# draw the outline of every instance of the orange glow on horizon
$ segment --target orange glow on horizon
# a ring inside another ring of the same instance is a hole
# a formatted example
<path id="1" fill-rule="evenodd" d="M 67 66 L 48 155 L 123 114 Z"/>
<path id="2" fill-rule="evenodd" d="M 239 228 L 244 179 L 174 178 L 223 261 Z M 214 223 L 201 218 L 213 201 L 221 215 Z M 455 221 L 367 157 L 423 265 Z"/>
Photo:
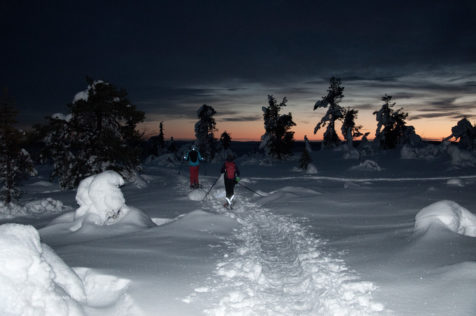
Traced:
<path id="1" fill-rule="evenodd" d="M 235 122 L 221 121 L 217 120 L 215 136 L 217 139 L 226 130 L 235 141 L 259 141 L 264 132 L 263 121 L 243 122 Z M 456 125 L 458 119 L 449 120 L 441 118 L 437 119 L 423 119 L 407 121 L 407 125 L 415 127 L 416 133 L 426 140 L 441 140 L 451 134 L 451 128 Z M 172 137 L 176 140 L 191 140 L 195 139 L 194 132 L 194 127 L 196 120 L 177 119 L 164 121 L 164 131 L 165 139 L 168 140 Z M 295 132 L 294 137 L 295 141 L 302 141 L 305 135 L 312 141 L 322 141 L 325 128 L 320 130 L 315 135 L 313 132 L 316 122 L 321 118 L 315 115 L 315 122 L 302 121 L 295 118 L 296 125 L 290 130 Z M 146 138 L 159 134 L 159 122 L 155 121 L 143 122 L 138 129 L 143 132 Z M 377 124 L 374 117 L 368 118 L 367 116 L 367 120 L 357 120 L 357 124 L 363 125 L 362 132 L 369 132 L 368 139 L 373 139 L 375 135 L 375 131 Z M 336 125 L 336 130 L 340 138 L 343 139 L 340 129 L 340 123 Z"/>

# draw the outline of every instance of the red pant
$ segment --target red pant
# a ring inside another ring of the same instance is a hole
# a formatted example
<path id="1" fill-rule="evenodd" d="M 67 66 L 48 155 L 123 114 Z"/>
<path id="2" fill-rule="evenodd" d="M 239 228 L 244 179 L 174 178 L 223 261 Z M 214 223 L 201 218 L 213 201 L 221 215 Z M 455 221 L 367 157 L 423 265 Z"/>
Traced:
<path id="1" fill-rule="evenodd" d="M 198 179 L 199 173 L 199 166 L 191 166 L 189 167 L 190 173 L 190 185 L 198 185 L 199 183 Z"/>

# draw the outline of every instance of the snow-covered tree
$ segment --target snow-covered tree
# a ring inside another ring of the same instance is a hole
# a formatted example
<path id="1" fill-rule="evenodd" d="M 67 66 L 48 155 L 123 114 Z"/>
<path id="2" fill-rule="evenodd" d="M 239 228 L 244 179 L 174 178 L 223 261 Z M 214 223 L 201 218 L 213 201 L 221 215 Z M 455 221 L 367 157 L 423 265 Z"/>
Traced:
<path id="1" fill-rule="evenodd" d="M 319 123 L 315 126 L 314 133 L 315 135 L 319 129 L 326 126 L 327 123 L 327 128 L 324 134 L 323 145 L 324 148 L 329 148 L 334 147 L 339 145 L 341 141 L 338 136 L 335 130 L 335 121 L 340 120 L 344 117 L 344 108 L 339 105 L 340 102 L 344 96 L 343 93 L 344 87 L 341 86 L 341 80 L 337 78 L 333 77 L 330 80 L 330 85 L 328 89 L 328 94 L 322 97 L 322 99 L 317 101 L 314 106 L 314 111 L 318 108 L 324 108 L 329 107 L 326 113 Z"/>
<path id="2" fill-rule="evenodd" d="M 307 135 L 304 136 L 305 148 L 308 152 L 309 153 L 313 152 L 312 151 L 312 149 L 309 139 L 307 137 Z"/>
<path id="3" fill-rule="evenodd" d="M 199 120 L 195 125 L 195 133 L 196 139 L 195 143 L 198 147 L 201 154 L 204 159 L 211 161 L 215 155 L 216 149 L 216 140 L 214 137 L 214 131 L 216 131 L 216 123 L 213 117 L 216 113 L 213 107 L 205 104 L 198 109 L 197 114 Z"/>
<path id="4" fill-rule="evenodd" d="M 148 154 L 151 155 L 157 156 L 161 154 L 166 150 L 165 145 L 163 127 L 163 122 L 159 122 L 159 133 L 157 136 L 153 136 L 149 138 L 148 143 Z"/>
<path id="5" fill-rule="evenodd" d="M 111 84 L 100 80 L 95 81 L 87 77 L 88 88 L 76 94 L 72 104 L 68 105 L 71 111 L 68 115 L 55 114 L 49 120 L 49 124 L 43 128 L 46 156 L 53 160 L 54 168 L 52 178 L 58 178 L 60 185 L 64 188 L 74 188 L 80 180 L 90 175 L 111 169 L 127 175 L 134 171 L 140 162 L 139 158 L 140 150 L 139 146 L 141 135 L 136 129 L 136 125 L 144 120 L 144 112 L 137 110 L 128 99 L 126 90 L 117 88 Z"/>
<path id="6" fill-rule="evenodd" d="M 406 143 L 409 139 L 416 140 L 420 137 L 415 134 L 413 127 L 406 126 L 406 120 L 408 113 L 403 112 L 403 108 L 396 110 L 392 108 L 396 104 L 391 102 L 393 96 L 385 95 L 381 98 L 384 103 L 379 111 L 376 111 L 372 114 L 376 115 L 376 119 L 378 123 L 376 131 L 376 136 L 374 141 L 383 149 L 389 149 L 394 148 L 398 145 Z"/>
<path id="7" fill-rule="evenodd" d="M 294 132 L 290 131 L 291 127 L 297 125 L 293 122 L 291 113 L 285 114 L 279 114 L 280 110 L 287 105 L 287 100 L 285 96 L 282 101 L 282 102 L 278 104 L 276 99 L 272 95 L 268 95 L 268 107 L 262 107 L 264 121 L 265 133 L 261 138 L 260 148 L 265 150 L 266 154 L 275 158 L 280 159 L 285 158 L 291 154 L 294 141 Z"/>
<path id="8" fill-rule="evenodd" d="M 343 134 L 349 149 L 353 148 L 353 140 L 354 138 L 359 137 L 363 135 L 359 130 L 363 127 L 361 126 L 356 126 L 355 121 L 356 117 L 357 119 L 358 110 L 348 108 L 344 110 L 344 116 L 343 123 L 341 129 L 342 134 Z"/>
<path id="9" fill-rule="evenodd" d="M 170 141 L 168 143 L 167 150 L 172 153 L 176 154 L 178 150 L 178 149 L 175 142 L 173 137 L 170 137 Z"/>
<path id="10" fill-rule="evenodd" d="M 309 151 L 308 151 L 306 146 L 305 145 L 299 160 L 299 168 L 303 170 L 307 170 L 308 166 L 312 161 Z"/>
<path id="11" fill-rule="evenodd" d="M 9 203 L 18 198 L 21 192 L 18 188 L 18 181 L 21 176 L 28 175 L 36 175 L 36 171 L 33 166 L 33 163 L 28 152 L 22 146 L 24 139 L 24 133 L 22 133 L 14 127 L 17 112 L 12 105 L 12 102 L 5 91 L 0 100 L 0 197 L 5 203 Z"/>
<path id="12" fill-rule="evenodd" d="M 220 141 L 221 145 L 224 150 L 226 150 L 230 148 L 231 142 L 231 137 L 227 131 L 225 131 L 221 134 Z"/>
<path id="13" fill-rule="evenodd" d="M 454 137 L 459 142 L 459 146 L 465 149 L 472 150 L 476 148 L 476 127 L 471 124 L 467 118 L 464 118 L 458 121 L 456 126 L 452 127 L 451 131 L 453 131 L 451 135 L 444 139 L 446 141 Z"/>
<path id="14" fill-rule="evenodd" d="M 161 121 L 159 124 L 159 130 L 158 141 L 158 145 L 159 151 L 163 151 L 165 147 L 164 134 L 163 126 L 163 122 Z"/>

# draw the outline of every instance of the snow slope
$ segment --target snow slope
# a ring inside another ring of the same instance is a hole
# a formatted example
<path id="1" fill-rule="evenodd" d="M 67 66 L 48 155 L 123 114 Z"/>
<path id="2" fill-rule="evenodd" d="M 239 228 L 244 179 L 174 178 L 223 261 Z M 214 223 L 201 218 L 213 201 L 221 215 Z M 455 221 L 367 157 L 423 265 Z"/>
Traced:
<path id="1" fill-rule="evenodd" d="M 98 225 L 90 222 L 78 231 L 70 231 L 75 212 L 68 212 L 52 222 L 31 218 L 27 222 L 39 229 L 42 243 L 47 244 L 84 282 L 85 276 L 81 269 L 129 281 L 124 290 L 110 292 L 129 297 L 136 315 L 454 315 L 474 315 L 476 311 L 476 241 L 471 232 L 476 211 L 476 169 L 470 165 L 461 165 L 456 169 L 451 157 L 428 159 L 401 159 L 398 152 L 380 153 L 369 158 L 380 168 L 368 168 L 336 151 L 312 151 L 313 162 L 319 171 L 317 175 L 306 175 L 294 172 L 297 160 L 284 162 L 262 161 L 255 157 L 238 158 L 242 175 L 241 185 L 236 186 L 236 205 L 232 211 L 223 208 L 224 187 L 221 178 L 205 200 L 201 199 L 218 177 L 219 163 L 201 166 L 200 179 L 204 189 L 191 192 L 188 188 L 188 175 L 185 169 L 180 172 L 172 166 L 146 165 L 144 170 L 148 185 L 140 189 L 130 183 L 121 188 L 125 204 L 139 210 L 155 225 Z M 75 192 L 54 192 L 42 193 L 33 182 L 24 189 L 34 198 L 51 197 L 76 210 Z M 106 278 L 95 284 L 110 287 L 117 283 Z M 98 300 L 106 302 L 111 299 L 99 296 Z"/>

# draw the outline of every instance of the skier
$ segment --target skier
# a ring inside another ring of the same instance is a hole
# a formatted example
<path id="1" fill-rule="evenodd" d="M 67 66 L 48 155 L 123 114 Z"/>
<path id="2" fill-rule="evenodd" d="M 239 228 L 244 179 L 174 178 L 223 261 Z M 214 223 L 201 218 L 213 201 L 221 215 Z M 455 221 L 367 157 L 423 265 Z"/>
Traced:
<path id="1" fill-rule="evenodd" d="M 190 188 L 194 189 L 199 188 L 199 182 L 198 178 L 199 174 L 199 167 L 200 161 L 204 160 L 201 156 L 196 146 L 192 146 L 191 150 L 184 156 L 184 160 L 189 161 L 190 181 Z"/>
<path id="2" fill-rule="evenodd" d="M 226 201 L 224 205 L 225 207 L 229 206 L 231 209 L 234 196 L 234 185 L 240 181 L 240 173 L 238 168 L 236 164 L 233 160 L 234 160 L 233 154 L 228 154 L 226 161 L 223 165 L 221 169 L 221 173 L 224 173 L 224 181 L 226 192 Z"/>

